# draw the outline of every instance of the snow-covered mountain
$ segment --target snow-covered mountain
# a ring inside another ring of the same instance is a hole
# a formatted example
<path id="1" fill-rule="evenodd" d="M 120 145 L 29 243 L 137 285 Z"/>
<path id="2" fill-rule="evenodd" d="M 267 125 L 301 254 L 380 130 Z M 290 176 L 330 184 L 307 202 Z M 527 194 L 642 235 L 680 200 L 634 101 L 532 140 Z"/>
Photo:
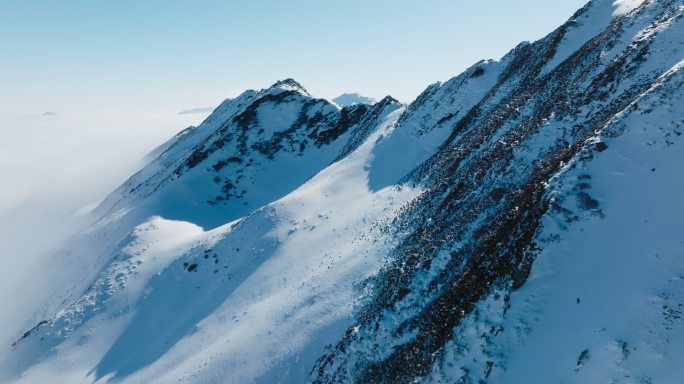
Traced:
<path id="1" fill-rule="evenodd" d="M 337 97 L 332 100 L 334 103 L 341 107 L 347 107 L 360 104 L 373 105 L 378 102 L 375 99 L 368 97 L 362 95 L 358 93 L 345 93 Z"/>
<path id="2" fill-rule="evenodd" d="M 55 288 L 50 301 L 36 311 L 35 321 L 0 357 L 0 382 L 252 383 L 417 383 L 679 383 L 684 372 L 677 362 L 684 361 L 684 226 L 682 133 L 684 129 L 684 0 L 634 1 L 593 0 L 553 33 L 535 43 L 522 43 L 499 61 L 481 61 L 448 82 L 431 85 L 407 108 L 388 96 L 377 104 L 343 107 L 312 96 L 291 78 L 224 102 L 200 126 L 186 129 L 154 152 L 150 163 L 110 195 L 95 211 L 95 223 L 54 252 Z"/>

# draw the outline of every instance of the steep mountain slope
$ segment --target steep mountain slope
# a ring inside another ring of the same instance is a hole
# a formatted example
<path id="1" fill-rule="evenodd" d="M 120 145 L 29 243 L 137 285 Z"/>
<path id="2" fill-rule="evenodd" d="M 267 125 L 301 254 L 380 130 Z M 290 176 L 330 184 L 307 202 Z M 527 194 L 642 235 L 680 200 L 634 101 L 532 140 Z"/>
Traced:
<path id="1" fill-rule="evenodd" d="M 71 260 L 76 265 L 63 278 L 81 276 L 56 290 L 56 305 L 0 359 L 0 379 L 9 382 L 264 382 L 369 382 L 408 383 L 555 382 L 676 383 L 683 371 L 672 362 L 683 360 L 684 233 L 679 222 L 684 213 L 681 138 L 684 125 L 684 0 L 630 1 L 593 0 L 544 40 L 520 45 L 499 61 L 482 61 L 446 83 L 431 85 L 407 108 L 388 97 L 374 106 L 359 105 L 342 109 L 312 96 L 291 79 L 225 102 L 200 126 L 183 132 L 158 149 L 156 159 L 111 195 L 97 210 L 98 223 L 66 245 L 57 261 Z"/>
<path id="2" fill-rule="evenodd" d="M 596 1 L 581 9 L 566 25 L 539 42 L 519 46 L 509 56 L 510 63 L 490 92 L 455 125 L 451 135 L 434 156 L 415 171 L 410 178 L 415 184 L 431 186 L 397 218 L 397 225 L 412 231 L 392 253 L 392 260 L 373 282 L 374 299 L 360 313 L 358 321 L 330 353 L 319 361 L 318 381 L 410 382 L 429 373 L 445 350 L 445 344 L 454 338 L 453 329 L 494 289 L 505 307 L 509 305 L 510 291 L 523 286 L 540 246 L 538 236 L 542 219 L 550 208 L 564 212 L 569 209 L 551 202 L 548 184 L 572 159 L 590 157 L 590 140 L 614 120 L 624 118 L 624 111 L 664 82 L 674 82 L 669 92 L 682 92 L 677 81 L 682 59 L 682 1 L 649 2 L 630 14 L 613 19 L 605 30 L 585 42 L 565 39 L 575 28 L 590 25 L 589 20 L 610 18 L 608 3 Z M 484 381 L 493 371 L 495 359 L 477 360 L 477 370 L 465 367 L 459 375 L 452 376 L 446 381 Z M 598 210 L 599 203 L 584 190 L 575 192 L 580 210 Z M 552 68 L 547 67 L 564 47 L 580 45 L 579 49 Z M 681 115 L 681 108 L 673 97 L 671 108 Z M 664 120 L 663 124 L 675 127 L 680 121 Z M 598 152 L 607 148 L 600 140 L 595 146 Z"/>

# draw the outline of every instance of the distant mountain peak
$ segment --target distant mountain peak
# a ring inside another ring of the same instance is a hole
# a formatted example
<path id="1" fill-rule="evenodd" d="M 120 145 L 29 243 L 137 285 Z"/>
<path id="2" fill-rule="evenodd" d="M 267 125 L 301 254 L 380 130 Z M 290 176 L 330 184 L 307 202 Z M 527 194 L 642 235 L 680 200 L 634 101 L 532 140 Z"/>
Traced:
<path id="1" fill-rule="evenodd" d="M 306 89 L 300 83 L 295 80 L 291 78 L 286 79 L 277 81 L 276 83 L 272 85 L 269 89 L 279 89 L 287 91 L 293 91 L 298 92 L 307 96 L 311 96 Z"/>
<path id="2" fill-rule="evenodd" d="M 333 102 L 341 107 L 346 107 L 359 104 L 373 105 L 377 103 L 377 100 L 369 97 L 364 96 L 358 93 L 345 93 L 337 97 L 332 100 Z"/>

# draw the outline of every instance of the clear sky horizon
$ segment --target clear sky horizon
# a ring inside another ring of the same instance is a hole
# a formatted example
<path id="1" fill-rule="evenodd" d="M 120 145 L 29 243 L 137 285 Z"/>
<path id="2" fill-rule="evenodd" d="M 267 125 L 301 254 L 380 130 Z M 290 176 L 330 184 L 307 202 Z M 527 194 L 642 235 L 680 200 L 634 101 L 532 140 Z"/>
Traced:
<path id="1" fill-rule="evenodd" d="M 60 114 L 105 116 L 144 113 L 172 114 L 184 109 L 213 106 L 245 89 L 259 89 L 286 77 L 295 78 L 317 97 L 332 98 L 344 92 L 358 92 L 378 99 L 389 94 L 402 101 L 409 102 L 431 83 L 447 80 L 481 59 L 499 58 L 521 41 L 541 38 L 570 17 L 586 0 L 550 1 L 546 0 L 420 1 L 349 0 L 343 3 L 317 0 L 191 1 L 159 0 L 137 1 L 36 1 L 0 0 L 0 83 L 2 87 L 0 114 L 38 114 L 49 111 Z"/>

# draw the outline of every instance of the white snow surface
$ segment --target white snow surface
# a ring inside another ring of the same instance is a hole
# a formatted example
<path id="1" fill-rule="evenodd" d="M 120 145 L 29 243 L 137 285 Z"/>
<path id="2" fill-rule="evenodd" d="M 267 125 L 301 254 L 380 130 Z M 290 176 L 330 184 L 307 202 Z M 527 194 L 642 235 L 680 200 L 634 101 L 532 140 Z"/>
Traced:
<path id="1" fill-rule="evenodd" d="M 613 11 L 613 16 L 621 16 L 626 14 L 632 11 L 642 5 L 646 0 L 616 0 L 613 4 L 616 8 L 614 12 Z"/>
<path id="2" fill-rule="evenodd" d="M 610 124 L 624 125 L 626 132 L 618 138 L 601 138 L 609 147 L 593 161 L 580 164 L 562 177 L 562 188 L 569 191 L 583 174 L 591 176 L 589 193 L 601 203 L 601 213 L 588 217 L 564 230 L 563 219 L 549 216 L 539 239 L 549 239 L 558 234 L 561 240 L 549 244 L 536 260 L 530 281 L 512 296 L 512 317 L 528 319 L 530 329 L 524 330 L 520 323 L 502 325 L 508 330 L 525 333 L 520 348 L 516 350 L 501 377 L 502 382 L 546 383 L 563 381 L 569 383 L 677 383 L 681 378 L 681 370 L 673 362 L 684 361 L 684 325 L 680 317 L 684 309 L 684 227 L 680 224 L 684 206 L 681 201 L 684 183 L 677 175 L 684 160 L 681 137 L 673 133 L 681 123 L 681 110 L 657 107 L 659 98 L 682 85 L 684 74 L 680 69 L 664 88 L 638 101 L 641 105 Z M 541 363 L 546 366 L 531 377 L 530 372 Z M 673 105 L 684 105 L 681 91 Z M 649 108 L 655 108 L 649 117 L 642 114 Z"/>
<path id="3" fill-rule="evenodd" d="M 608 124 L 588 145 L 601 141 L 609 148 L 588 161 L 576 158 L 547 186 L 556 202 L 571 212 L 581 212 L 576 193 L 583 190 L 600 203 L 599 209 L 581 213 L 576 219 L 562 213 L 548 213 L 535 239 L 542 249 L 533 266 L 532 274 L 524 286 L 511 294 L 509 304 L 504 303 L 504 293 L 494 292 L 454 330 L 454 339 L 445 349 L 442 365 L 422 381 L 432 383 L 451 383 L 466 374 L 490 382 L 513 383 L 680 383 L 682 370 L 676 362 L 684 361 L 684 261 L 684 228 L 681 224 L 684 208 L 681 197 L 684 192 L 684 181 L 678 176 L 684 163 L 682 107 L 684 103 L 684 60 L 662 73 L 658 82 Z M 676 36 L 682 28 L 669 32 Z M 492 363 L 488 374 L 486 363 Z"/>

